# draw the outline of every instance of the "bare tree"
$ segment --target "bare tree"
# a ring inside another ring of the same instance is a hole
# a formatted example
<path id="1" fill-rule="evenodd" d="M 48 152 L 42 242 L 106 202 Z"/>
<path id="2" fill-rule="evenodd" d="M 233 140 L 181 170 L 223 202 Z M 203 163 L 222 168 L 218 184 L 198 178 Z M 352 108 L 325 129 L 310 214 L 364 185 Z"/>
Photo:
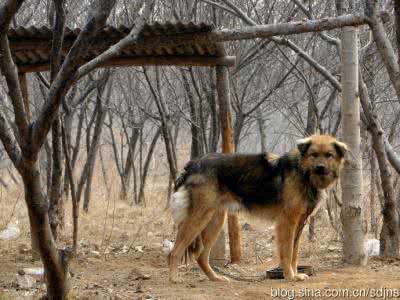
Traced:
<path id="1" fill-rule="evenodd" d="M 361 148 L 360 127 L 360 109 L 358 97 L 358 56 L 357 45 L 358 41 L 356 28 L 346 27 L 342 29 L 341 37 L 342 49 L 341 53 L 342 65 L 342 131 L 343 141 L 349 146 L 349 154 L 343 170 L 341 178 L 342 196 L 342 217 L 343 231 L 347 233 L 344 237 L 343 241 L 344 245 L 343 247 L 345 259 L 348 263 L 364 265 L 367 259 L 364 246 L 365 233 L 363 228 L 362 201 L 363 182 L 362 177 L 362 162 L 360 152 Z"/>
<path id="2" fill-rule="evenodd" d="M 95 68 L 103 61 L 104 57 L 111 57 L 118 52 L 118 47 L 111 48 L 103 57 L 89 63 L 82 67 L 83 60 L 94 37 L 98 30 L 104 26 L 113 6 L 114 8 L 115 1 L 100 1 L 92 7 L 88 21 L 69 51 L 62 64 L 56 59 L 61 57 L 62 46 L 63 18 L 63 1 L 53 1 L 56 8 L 55 27 L 60 30 L 53 36 L 52 47 L 52 70 L 54 74 L 45 103 L 35 120 L 29 121 L 29 113 L 23 94 L 18 76 L 18 72 L 12 57 L 7 35 L 10 23 L 24 1 L 8 0 L 0 8 L 0 69 L 7 83 L 9 98 L 13 109 L 16 131 L 11 130 L 9 121 L 1 111 L 0 118 L 0 138 L 9 156 L 24 181 L 25 200 L 28 208 L 31 232 L 38 240 L 40 253 L 45 269 L 47 284 L 47 295 L 49 299 L 64 299 L 68 296 L 69 286 L 68 259 L 71 251 L 57 249 L 51 230 L 48 211 L 48 204 L 43 192 L 38 161 L 38 155 L 47 135 L 58 115 L 59 107 L 68 91 L 77 79 Z M 149 1 L 145 8 L 145 12 L 134 30 L 140 31 L 152 8 L 154 1 Z M 125 39 L 124 43 L 133 42 L 138 36 L 133 34 Z"/>

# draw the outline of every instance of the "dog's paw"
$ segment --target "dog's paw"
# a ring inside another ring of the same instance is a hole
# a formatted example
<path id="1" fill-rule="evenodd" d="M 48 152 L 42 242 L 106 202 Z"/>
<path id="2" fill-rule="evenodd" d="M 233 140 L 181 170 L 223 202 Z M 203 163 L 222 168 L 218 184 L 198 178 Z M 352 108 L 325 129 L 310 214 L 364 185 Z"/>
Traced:
<path id="1" fill-rule="evenodd" d="M 227 277 L 223 276 L 216 276 L 210 279 L 211 281 L 222 282 L 230 282 L 230 281 Z"/>

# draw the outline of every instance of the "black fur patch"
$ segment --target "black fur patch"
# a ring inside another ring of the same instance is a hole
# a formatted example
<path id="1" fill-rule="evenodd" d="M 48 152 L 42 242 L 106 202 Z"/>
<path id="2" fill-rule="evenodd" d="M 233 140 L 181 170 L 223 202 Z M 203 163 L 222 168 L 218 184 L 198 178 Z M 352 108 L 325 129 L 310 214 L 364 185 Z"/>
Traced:
<path id="1" fill-rule="evenodd" d="M 177 181 L 181 186 L 188 176 L 194 174 L 201 174 L 218 179 L 221 190 L 226 191 L 230 191 L 239 197 L 246 208 L 250 209 L 254 206 L 268 206 L 278 204 L 281 200 L 281 193 L 286 174 L 292 171 L 296 171 L 300 173 L 298 155 L 285 154 L 276 160 L 269 161 L 265 158 L 268 156 L 264 153 L 262 154 L 211 154 L 197 160 L 191 161 L 185 166 L 185 171 Z M 307 182 L 308 174 L 301 174 L 302 178 Z"/>
<path id="2" fill-rule="evenodd" d="M 311 145 L 311 141 L 307 143 L 298 144 L 300 145 L 297 146 L 299 151 L 302 156 L 304 156 L 310 147 Z"/>
<path id="3" fill-rule="evenodd" d="M 334 146 L 337 153 L 339 157 L 343 158 L 345 154 L 345 150 L 342 148 L 336 143 L 334 143 Z"/>

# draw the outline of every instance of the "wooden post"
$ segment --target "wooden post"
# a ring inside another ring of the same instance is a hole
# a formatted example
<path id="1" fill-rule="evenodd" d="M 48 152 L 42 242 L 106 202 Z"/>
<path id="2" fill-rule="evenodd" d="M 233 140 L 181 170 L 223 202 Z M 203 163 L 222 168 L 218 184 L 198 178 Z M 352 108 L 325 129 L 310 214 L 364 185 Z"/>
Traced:
<path id="1" fill-rule="evenodd" d="M 234 146 L 232 122 L 229 85 L 228 68 L 225 66 L 216 66 L 216 83 L 218 96 L 219 114 L 222 132 L 222 153 L 232 153 L 235 151 Z M 235 263 L 239 261 L 241 257 L 241 240 L 239 220 L 238 216 L 235 214 L 228 214 L 228 221 L 229 241 L 231 262 Z M 215 246 L 212 252 L 211 261 L 215 260 L 215 262 L 221 261 L 221 257 L 225 257 L 225 239 L 222 232 L 220 237 Z M 224 253 L 220 252 L 224 251 Z"/>

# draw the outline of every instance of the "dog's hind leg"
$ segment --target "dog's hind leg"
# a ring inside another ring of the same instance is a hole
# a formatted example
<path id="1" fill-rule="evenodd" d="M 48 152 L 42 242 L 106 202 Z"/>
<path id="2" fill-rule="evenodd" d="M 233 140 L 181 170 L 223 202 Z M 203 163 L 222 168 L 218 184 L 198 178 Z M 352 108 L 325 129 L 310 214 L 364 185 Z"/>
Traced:
<path id="1" fill-rule="evenodd" d="M 226 210 L 220 208 L 214 215 L 212 219 L 208 224 L 206 228 L 202 232 L 203 250 L 199 257 L 198 257 L 197 261 L 200 267 L 211 281 L 219 281 L 221 282 L 228 281 L 230 280 L 223 276 L 218 276 L 210 266 L 209 261 L 209 257 L 212 247 L 218 238 L 224 224 L 226 216 Z"/>
<path id="2" fill-rule="evenodd" d="M 195 210 L 190 214 L 186 218 L 179 227 L 179 229 L 174 247 L 169 256 L 170 272 L 170 282 L 177 282 L 177 268 L 179 263 L 187 248 L 195 239 L 207 225 L 210 221 L 215 212 L 215 208 L 204 208 Z"/>

